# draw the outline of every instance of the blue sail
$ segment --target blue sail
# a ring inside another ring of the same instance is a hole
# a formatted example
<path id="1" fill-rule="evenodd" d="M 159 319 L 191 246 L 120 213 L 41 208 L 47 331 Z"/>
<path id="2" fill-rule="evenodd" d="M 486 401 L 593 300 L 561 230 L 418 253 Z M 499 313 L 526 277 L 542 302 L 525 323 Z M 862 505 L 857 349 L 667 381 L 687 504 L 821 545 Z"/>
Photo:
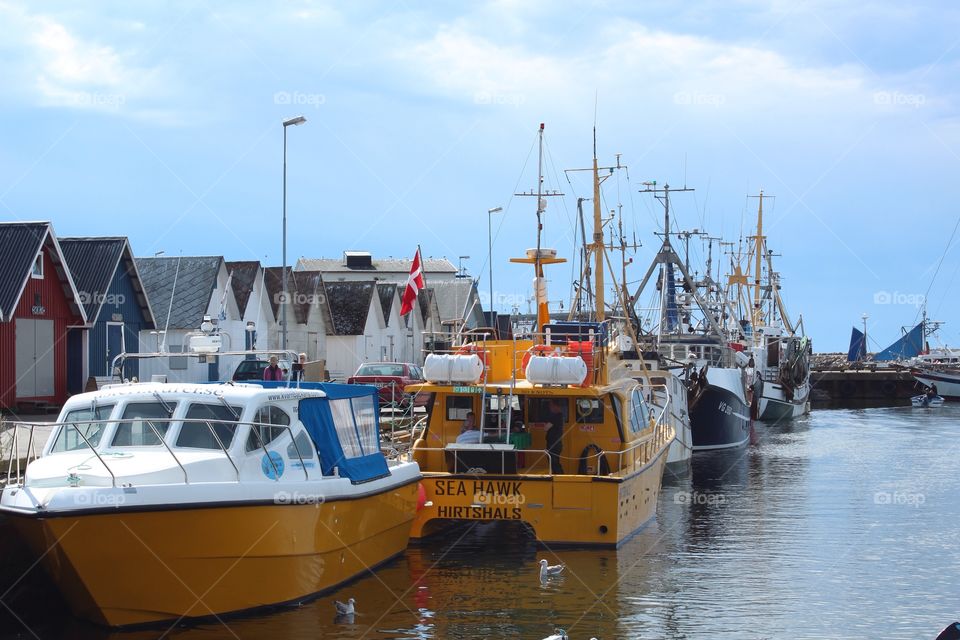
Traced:
<path id="1" fill-rule="evenodd" d="M 866 353 L 866 349 L 865 336 L 863 332 L 854 327 L 852 331 L 848 355 L 848 361 L 851 362 L 861 361 L 865 359 Z"/>
<path id="2" fill-rule="evenodd" d="M 679 324 L 679 319 L 676 295 L 676 290 L 674 270 L 672 264 L 665 265 L 666 271 L 666 323 L 668 332 L 672 332 L 676 330 Z"/>
<path id="3" fill-rule="evenodd" d="M 888 347 L 874 356 L 874 361 L 887 361 L 908 359 L 919 355 L 923 349 L 924 335 L 924 327 L 922 322 L 913 328 L 905 335 Z"/>

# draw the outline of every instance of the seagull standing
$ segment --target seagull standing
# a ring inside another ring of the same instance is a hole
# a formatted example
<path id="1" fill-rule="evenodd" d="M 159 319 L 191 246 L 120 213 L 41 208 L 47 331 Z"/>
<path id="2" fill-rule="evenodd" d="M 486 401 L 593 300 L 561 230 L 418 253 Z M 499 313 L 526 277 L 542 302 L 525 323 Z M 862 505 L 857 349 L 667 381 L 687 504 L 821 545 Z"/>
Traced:
<path id="1" fill-rule="evenodd" d="M 566 566 L 562 564 L 549 566 L 547 559 L 542 559 L 540 562 L 539 576 L 541 581 L 545 581 L 550 577 L 554 577 L 560 575 Z"/>
<path id="2" fill-rule="evenodd" d="M 355 614 L 355 598 L 350 598 L 346 603 L 335 601 L 335 606 L 337 614 L 347 616 Z"/>

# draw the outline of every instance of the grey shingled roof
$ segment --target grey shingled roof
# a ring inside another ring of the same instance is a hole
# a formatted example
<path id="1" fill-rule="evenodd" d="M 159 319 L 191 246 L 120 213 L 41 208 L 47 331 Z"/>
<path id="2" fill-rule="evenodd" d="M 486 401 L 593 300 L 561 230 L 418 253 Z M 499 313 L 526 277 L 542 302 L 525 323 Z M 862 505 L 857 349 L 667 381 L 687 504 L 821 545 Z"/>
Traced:
<path id="1" fill-rule="evenodd" d="M 319 271 L 323 273 L 344 273 L 363 272 L 375 279 L 379 273 L 394 276 L 401 275 L 405 278 L 409 273 L 413 259 L 398 259 L 394 258 L 378 259 L 374 258 L 372 262 L 373 268 L 351 268 L 346 266 L 345 259 L 341 257 L 333 259 L 319 258 L 300 258 L 296 266 L 297 270 L 314 271 Z M 456 268 L 447 258 L 423 258 L 423 270 L 428 275 L 432 273 L 438 274 L 443 273 L 452 274 L 457 272 Z"/>
<path id="2" fill-rule="evenodd" d="M 325 300 L 323 289 L 324 284 L 320 272 L 306 271 L 293 271 L 291 267 L 287 267 L 288 278 L 287 287 L 293 301 L 292 309 L 294 317 L 291 321 L 300 324 L 308 324 L 311 309 L 315 306 L 324 314 Z M 265 286 L 275 320 L 280 321 L 280 308 L 279 301 L 281 300 L 283 288 L 281 267 L 268 267 L 264 269 Z"/>
<path id="3" fill-rule="evenodd" d="M 49 224 L 44 222 L 34 223 L 0 223 L 0 284 L 0 315 L 5 320 L 9 320 L 19 300 L 19 297 L 41 245 L 47 234 Z"/>
<path id="4" fill-rule="evenodd" d="M 373 281 L 367 282 L 324 282 L 325 297 L 331 321 L 327 328 L 328 335 L 363 335 L 375 285 Z"/>
<path id="5" fill-rule="evenodd" d="M 256 282 L 256 277 L 260 267 L 259 261 L 230 261 L 226 263 L 227 270 L 231 276 L 231 285 L 241 318 L 245 315 L 247 305 Z"/>
<path id="6" fill-rule="evenodd" d="M 105 300 L 104 296 L 118 273 L 128 272 L 146 323 L 146 328 L 155 328 L 153 313 L 142 284 L 127 237 L 76 237 L 72 238 L 62 238 L 58 241 L 87 313 L 88 322 L 95 323 Z"/>
<path id="7" fill-rule="evenodd" d="M 137 258 L 136 264 L 149 300 L 157 315 L 156 324 L 160 329 L 197 329 L 210 304 L 211 297 L 216 286 L 218 273 L 223 260 L 222 256 L 203 256 L 185 257 L 159 257 Z M 174 300 L 171 306 L 171 294 Z"/>
<path id="8" fill-rule="evenodd" d="M 377 283 L 377 291 L 379 296 L 384 319 L 385 325 L 388 326 L 394 300 L 396 296 L 397 289 L 397 285 L 392 283 Z"/>
<path id="9" fill-rule="evenodd" d="M 473 280 L 469 278 L 461 278 L 451 281 L 435 281 L 428 284 L 433 291 L 439 311 L 441 322 L 447 322 L 453 320 L 464 320 L 467 314 L 474 315 L 481 311 L 479 303 L 472 310 L 471 308 L 477 297 Z"/>

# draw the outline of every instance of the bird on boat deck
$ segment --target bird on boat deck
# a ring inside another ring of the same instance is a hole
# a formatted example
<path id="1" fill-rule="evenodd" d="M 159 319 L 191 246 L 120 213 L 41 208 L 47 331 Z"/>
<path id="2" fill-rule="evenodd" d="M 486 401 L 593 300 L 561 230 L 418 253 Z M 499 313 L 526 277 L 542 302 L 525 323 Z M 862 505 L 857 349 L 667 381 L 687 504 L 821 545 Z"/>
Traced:
<path id="1" fill-rule="evenodd" d="M 338 615 L 349 616 L 355 614 L 355 598 L 351 598 L 345 603 L 335 600 L 335 608 Z"/>
<path id="2" fill-rule="evenodd" d="M 565 565 L 561 564 L 555 565 L 548 565 L 548 561 L 543 558 L 540 562 L 539 576 L 541 581 L 545 581 L 550 577 L 554 577 L 560 575 L 565 568 Z"/>

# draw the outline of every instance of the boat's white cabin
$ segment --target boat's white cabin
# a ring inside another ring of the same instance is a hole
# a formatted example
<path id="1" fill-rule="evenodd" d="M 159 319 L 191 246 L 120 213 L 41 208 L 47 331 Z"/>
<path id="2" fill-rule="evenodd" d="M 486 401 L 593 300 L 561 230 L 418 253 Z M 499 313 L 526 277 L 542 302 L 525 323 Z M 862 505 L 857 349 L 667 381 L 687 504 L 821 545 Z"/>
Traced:
<path id="1" fill-rule="evenodd" d="M 76 395 L 65 404 L 41 457 L 30 465 L 26 477 L 26 486 L 136 486 L 173 483 L 236 482 L 306 481 L 324 478 L 316 445 L 297 413 L 301 399 L 327 397 L 323 391 L 264 387 L 252 384 L 181 384 L 141 383 L 109 386 L 95 392 Z M 374 425 L 368 415 L 376 410 L 374 398 L 355 400 L 354 406 L 368 425 Z M 370 437 L 376 439 L 375 425 Z"/>

